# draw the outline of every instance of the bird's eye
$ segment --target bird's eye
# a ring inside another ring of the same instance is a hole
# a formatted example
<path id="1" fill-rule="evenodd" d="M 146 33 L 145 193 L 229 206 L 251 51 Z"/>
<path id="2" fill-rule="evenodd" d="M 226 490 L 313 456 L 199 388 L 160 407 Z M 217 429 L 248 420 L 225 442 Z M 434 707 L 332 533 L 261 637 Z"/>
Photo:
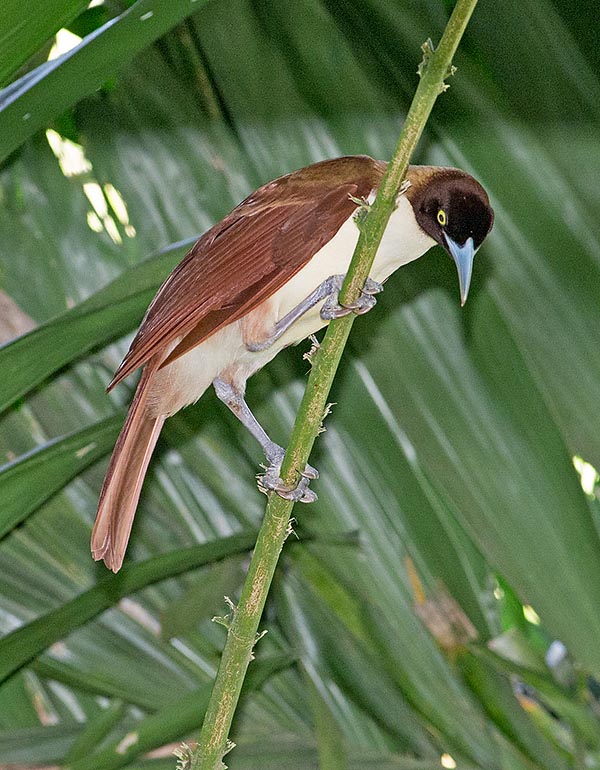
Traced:
<path id="1" fill-rule="evenodd" d="M 438 223 L 442 226 L 446 226 L 447 220 L 446 214 L 444 210 L 440 209 L 437 214 L 437 219 Z"/>

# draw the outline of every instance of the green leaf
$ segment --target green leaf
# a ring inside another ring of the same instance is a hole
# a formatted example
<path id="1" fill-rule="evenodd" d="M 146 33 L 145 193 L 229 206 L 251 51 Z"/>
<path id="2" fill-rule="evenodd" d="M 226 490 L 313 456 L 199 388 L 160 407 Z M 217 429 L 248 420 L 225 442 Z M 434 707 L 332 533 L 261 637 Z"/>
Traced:
<path id="1" fill-rule="evenodd" d="M 82 758 L 68 765 L 69 770 L 113 770 L 126 765 L 133 759 L 144 753 L 173 741 L 184 737 L 197 728 L 207 704 L 212 685 L 207 684 L 192 693 L 182 696 L 179 701 L 142 720 L 124 735 L 93 755 Z M 256 661 L 245 684 L 244 693 L 248 694 L 259 689 L 274 674 L 290 666 L 293 660 L 289 655 L 279 655 Z"/>
<path id="2" fill-rule="evenodd" d="M 10 531 L 71 480 L 105 454 L 111 450 L 118 435 L 123 418 L 116 416 L 71 435 L 51 441 L 8 464 L 0 467 L 0 498 L 4 502 L 0 513 L 0 538 Z"/>
<path id="3" fill-rule="evenodd" d="M 344 737 L 329 707 L 326 699 L 319 691 L 317 682 L 313 681 L 309 672 L 305 671 L 305 678 L 313 711 L 314 727 L 319 760 L 318 759 L 319 770 L 347 770 L 349 766 L 347 754 L 344 743 Z"/>
<path id="4" fill-rule="evenodd" d="M 0 22 L 0 49 L 2 53 L 0 60 L 0 84 L 4 83 L 55 33 L 61 28 L 65 26 L 87 7 L 89 0 L 34 0 L 27 5 L 27 12 L 24 13 L 23 4 L 15 0 L 4 0 Z"/>
<path id="5" fill-rule="evenodd" d="M 110 17 L 110 12 L 109 7 L 105 4 L 100 5 L 89 6 L 71 22 L 67 26 L 68 30 L 82 38 L 94 32 L 108 21 Z"/>
<path id="6" fill-rule="evenodd" d="M 125 712 L 125 705 L 123 701 L 117 700 L 111 703 L 94 718 L 89 721 L 64 756 L 62 763 L 66 765 L 70 765 L 92 753 L 96 747 L 121 720 Z"/>
<path id="7" fill-rule="evenodd" d="M 378 381 L 377 394 L 401 423 L 436 490 L 493 566 L 500 571 L 521 597 L 532 604 L 554 636 L 562 640 L 588 668 L 600 671 L 600 649 L 596 642 L 600 629 L 600 618 L 596 610 L 600 587 L 600 544 L 589 509 L 560 434 L 515 343 L 489 297 L 483 295 L 473 303 L 475 341 L 467 348 L 458 318 L 447 301 L 423 298 L 388 317 L 388 330 L 362 359 L 372 378 Z M 403 361 L 403 366 L 392 379 L 386 372 L 386 361 Z M 345 403 L 343 390 L 337 397 Z"/>
<path id="8" fill-rule="evenodd" d="M 405 649 L 398 651 L 382 636 L 383 622 L 378 629 L 372 621 L 384 612 L 384 608 L 375 607 L 367 614 L 365 603 L 357 602 L 370 636 L 363 640 L 355 638 L 337 615 L 337 602 L 326 607 L 305 584 L 296 578 L 287 580 L 282 589 L 288 631 L 291 635 L 290 641 L 299 649 L 302 662 L 307 668 L 317 666 L 324 683 L 333 680 L 393 735 L 406 741 L 406 747 L 424 754 L 431 752 L 429 741 L 414 722 L 417 716 L 425 717 L 428 732 L 440 733 L 461 753 L 486 767 L 494 767 L 494 744 L 483 727 L 484 723 L 467 693 L 453 682 L 441 659 L 435 656 L 426 636 L 419 627 L 404 635 Z M 453 702 L 459 705 L 454 713 L 446 713 L 434 706 L 451 686 Z M 393 662 L 382 659 L 377 646 L 395 655 Z M 312 577 L 313 571 L 303 558 L 304 571 Z M 431 677 L 421 676 L 423 667 L 429 665 Z M 380 645 L 372 643 L 374 635 Z M 399 679 L 404 679 L 403 687 L 399 686 Z M 313 649 L 308 657 L 309 644 Z"/>
<path id="9" fill-rule="evenodd" d="M 237 595 L 245 576 L 242 560 L 245 560 L 245 554 L 229 558 L 207 568 L 204 575 L 199 574 L 198 578 L 180 598 L 169 606 L 162 615 L 161 624 L 161 631 L 163 638 L 167 638 L 186 635 L 202 618 L 211 617 L 222 612 L 224 595 Z"/>
<path id="10" fill-rule="evenodd" d="M 148 560 L 139 564 L 127 565 L 117 574 L 104 578 L 93 587 L 55 610 L 17 629 L 0 640 L 0 682 L 5 679 L 48 647 L 114 604 L 120 599 L 146 586 L 214 561 L 218 561 L 232 554 L 250 550 L 256 538 L 256 532 L 242 533 Z"/>
<path id="11" fill-rule="evenodd" d="M 0 162 L 37 130 L 46 126 L 58 115 L 77 101 L 100 87 L 138 53 L 199 7 L 195 0 L 173 0 L 167 4 L 154 0 L 138 0 L 131 7 L 82 40 L 80 44 L 60 57 L 39 67 L 0 92 Z M 110 56 L 104 55 L 107 50 L 111 52 Z"/>
<path id="12" fill-rule="evenodd" d="M 511 742 L 522 751 L 524 755 L 540 767 L 567 768 L 567 758 L 560 756 L 550 743 L 544 740 L 536 730 L 534 725 L 517 701 L 510 680 L 493 668 L 482 658 L 465 651 L 459 655 L 458 664 L 465 678 L 490 716 Z"/>
<path id="13" fill-rule="evenodd" d="M 12 764 L 16 765 L 59 761 L 73 743 L 81 728 L 75 724 L 62 724 L 36 727 L 25 729 L 0 732 L 0 761 L 8 769 Z"/>
<path id="14" fill-rule="evenodd" d="M 472 652 L 486 664 L 498 670 L 518 676 L 521 680 L 531 685 L 539 694 L 542 701 L 568 723 L 597 751 L 600 747 L 600 723 L 593 713 L 591 713 L 573 692 L 567 692 L 551 679 L 549 675 L 539 673 L 504 658 L 484 648 L 474 647 Z"/>
<path id="15" fill-rule="evenodd" d="M 479 4 L 456 62 L 459 69 L 448 94 L 440 99 L 416 162 L 461 166 L 483 181 L 496 211 L 496 226 L 477 257 L 471 298 L 462 312 L 458 307 L 455 268 L 440 250 L 402 269 L 390 279 L 375 312 L 355 323 L 353 346 L 331 396 L 337 403 L 316 450 L 318 504 L 296 512 L 303 530 L 331 536 L 350 529 L 360 532 L 361 548 L 344 549 L 300 542 L 279 576 L 294 607 L 296 582 L 306 589 L 299 618 L 271 601 L 262 625 L 270 631 L 261 646 L 298 638 L 303 660 L 341 731 L 351 767 L 439 767 L 442 751 L 464 768 L 451 727 L 481 750 L 480 767 L 513 770 L 554 764 L 525 729 L 504 685 L 467 689 L 450 651 L 440 651 L 415 613 L 415 604 L 446 592 L 455 613 L 483 643 L 519 621 L 521 603 L 532 603 L 542 620 L 535 633 L 545 642 L 560 636 L 583 677 L 597 666 L 597 537 L 586 521 L 586 506 L 569 461 L 575 452 L 600 468 L 599 363 L 593 331 L 600 327 L 597 213 L 599 208 L 600 52 L 588 14 L 547 0 L 525 0 L 517 17 L 508 0 Z M 111 403 L 103 392 L 123 345 L 82 362 L 81 357 L 135 326 L 169 266 L 138 286 L 129 268 L 168 244 L 197 236 L 261 183 L 323 157 L 359 152 L 387 158 L 414 87 L 421 42 L 438 39 L 448 8 L 431 0 L 419 5 L 373 0 L 357 4 L 300 0 L 293 13 L 276 1 L 218 0 L 142 52 L 132 38 L 145 24 L 133 25 L 126 51 L 111 48 L 110 26 L 54 68 L 46 81 L 15 84 L 25 101 L 50 85 L 46 122 L 78 92 L 74 68 L 96 58 L 99 85 L 120 72 L 109 88 L 92 94 L 90 70 L 82 69 L 81 93 L 89 93 L 59 129 L 82 146 L 92 170 L 66 178 L 41 134 L 21 147 L 0 170 L 1 287 L 37 322 L 45 322 L 93 294 L 121 273 L 123 293 L 90 320 L 68 315 L 29 350 L 27 337 L 1 369 L 0 390 L 4 406 L 31 392 L 25 408 L 14 409 L 0 421 L 1 445 L 18 453 L 108 416 Z M 206 620 L 177 626 L 178 637 L 161 637 L 161 618 L 193 592 L 194 575 L 182 575 L 148 587 L 72 632 L 0 690 L 4 739 L 36 721 L 40 702 L 66 731 L 53 747 L 39 733 L 21 741 L 17 762 L 43 765 L 60 760 L 72 741 L 66 730 L 93 718 L 95 696 L 121 697 L 150 712 L 203 685 L 214 670 L 223 632 Z M 209 396 L 169 422 L 148 477 L 130 548 L 135 559 L 257 526 L 263 502 L 253 482 L 259 450 L 215 399 Z M 64 606 L 105 573 L 88 558 L 89 525 L 101 483 L 101 468 L 92 468 L 0 542 L 0 633 Z M 274 678 L 241 710 L 233 732 L 232 767 L 304 770 L 317 765 L 310 702 L 301 676 L 290 670 Z M 248 401 L 276 440 L 285 444 L 307 371 L 301 348 L 287 350 L 248 383 Z M 539 740 L 566 739 L 558 753 L 572 750 L 572 731 L 584 737 L 569 765 L 595 762 L 595 702 L 567 689 L 543 694 L 537 696 L 560 720 L 539 705 L 528 715 Z M 94 213 L 82 183 L 117 189 L 126 207 L 131 232 L 106 202 L 122 243 L 87 226 Z M 515 611 L 501 619 L 503 603 L 494 596 L 498 577 L 516 590 Z M 30 130 L 22 110 L 1 140 L 14 148 Z M 301 566 L 297 554 L 308 549 L 325 571 Z M 527 673 L 500 668 L 498 682 Z M 212 585 L 209 567 L 199 580 Z M 153 766 L 140 758 L 129 766 Z"/>
<path id="16" fill-rule="evenodd" d="M 0 365 L 6 374 L 0 387 L 0 412 L 5 409 L 48 377 L 86 352 L 103 346 L 130 330 L 141 318 L 154 293 L 164 278 L 181 258 L 185 247 L 177 244 L 127 271 L 87 300 L 49 322 L 10 343 L 0 347 Z"/>

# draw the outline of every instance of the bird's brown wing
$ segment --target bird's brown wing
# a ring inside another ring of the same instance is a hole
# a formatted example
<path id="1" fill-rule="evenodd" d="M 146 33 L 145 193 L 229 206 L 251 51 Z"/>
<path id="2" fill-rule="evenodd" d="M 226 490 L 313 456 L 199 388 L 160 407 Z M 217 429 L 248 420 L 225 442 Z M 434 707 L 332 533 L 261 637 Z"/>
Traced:
<path id="1" fill-rule="evenodd" d="M 200 238 L 162 285 L 150 306 L 130 349 L 109 386 L 114 386 L 157 353 L 166 351 L 177 339 L 178 344 L 167 360 L 173 360 L 224 326 L 242 317 L 274 293 L 302 268 L 321 247 L 328 242 L 358 206 L 352 198 L 365 197 L 378 185 L 385 170 L 385 164 L 366 156 L 348 156 L 319 163 L 275 180 L 261 187 Z"/>

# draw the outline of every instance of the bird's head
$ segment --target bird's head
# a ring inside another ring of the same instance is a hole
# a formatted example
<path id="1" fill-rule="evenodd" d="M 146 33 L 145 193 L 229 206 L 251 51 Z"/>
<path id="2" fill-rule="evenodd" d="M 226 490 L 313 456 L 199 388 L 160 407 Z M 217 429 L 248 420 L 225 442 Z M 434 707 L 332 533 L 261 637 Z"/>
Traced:
<path id="1" fill-rule="evenodd" d="M 465 305 L 470 284 L 474 255 L 493 226 L 494 213 L 485 190 L 473 177 L 458 169 L 430 167 L 411 167 L 408 176 L 411 185 L 405 193 L 411 204 L 417 221 L 422 230 L 444 248 L 453 259 L 457 267 L 460 287 L 461 305 Z"/>

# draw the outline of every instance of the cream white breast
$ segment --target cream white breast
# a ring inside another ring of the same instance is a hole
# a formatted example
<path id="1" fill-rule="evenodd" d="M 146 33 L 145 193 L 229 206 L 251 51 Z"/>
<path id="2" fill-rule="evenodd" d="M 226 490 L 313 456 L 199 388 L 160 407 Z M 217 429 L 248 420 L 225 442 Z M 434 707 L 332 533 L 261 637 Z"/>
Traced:
<path id="1" fill-rule="evenodd" d="M 270 303 L 273 312 L 272 325 L 284 317 L 318 286 L 332 275 L 346 273 L 358 240 L 359 231 L 353 214 L 342 226 L 331 240 L 317 252 L 309 262 L 289 281 L 272 296 Z M 376 281 L 383 282 L 399 267 L 418 258 L 435 243 L 417 224 L 410 202 L 401 194 L 392 214 L 378 250 L 370 275 Z M 272 347 L 263 352 L 268 362 L 284 347 L 298 342 L 327 324 L 320 317 L 321 302 L 300 318 Z M 254 356 L 262 354 L 248 354 Z"/>

